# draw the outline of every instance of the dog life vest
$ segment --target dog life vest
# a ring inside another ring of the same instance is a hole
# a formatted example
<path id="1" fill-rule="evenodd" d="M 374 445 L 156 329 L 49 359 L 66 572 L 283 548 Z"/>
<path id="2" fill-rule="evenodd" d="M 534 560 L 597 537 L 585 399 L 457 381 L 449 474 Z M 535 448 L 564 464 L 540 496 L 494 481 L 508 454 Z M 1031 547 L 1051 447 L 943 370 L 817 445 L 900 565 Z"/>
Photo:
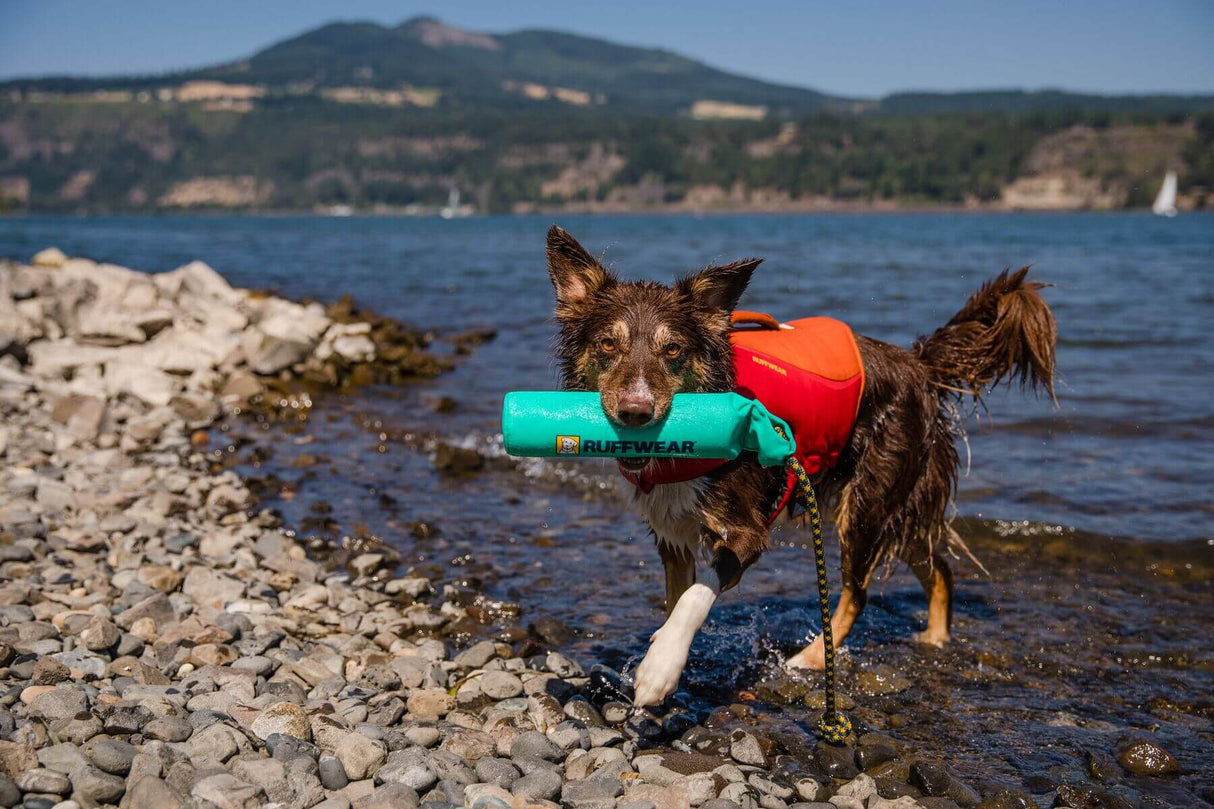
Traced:
<path id="1" fill-rule="evenodd" d="M 864 386 L 864 369 L 852 330 L 839 320 L 822 317 L 799 319 L 783 325 L 764 313 L 736 311 L 731 318 L 735 328 L 730 335 L 733 350 L 737 393 L 760 401 L 770 412 L 786 421 L 792 429 L 796 444 L 795 454 L 811 477 L 834 467 L 853 430 Z M 646 494 L 656 485 L 688 481 L 710 472 L 731 461 L 720 459 L 671 459 L 656 461 L 640 473 L 623 472 L 624 476 Z M 792 471 L 770 519 L 774 520 L 787 505 L 796 486 Z"/>

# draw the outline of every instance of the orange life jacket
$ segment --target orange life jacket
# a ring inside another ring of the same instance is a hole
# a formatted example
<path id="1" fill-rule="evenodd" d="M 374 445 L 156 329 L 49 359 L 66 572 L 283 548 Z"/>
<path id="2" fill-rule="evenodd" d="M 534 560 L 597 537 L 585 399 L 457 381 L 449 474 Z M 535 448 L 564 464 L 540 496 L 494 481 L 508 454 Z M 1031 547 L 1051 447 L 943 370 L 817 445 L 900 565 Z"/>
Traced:
<path id="1" fill-rule="evenodd" d="M 834 466 L 852 433 L 864 387 L 864 370 L 854 335 L 846 324 L 828 317 L 805 318 L 781 324 L 767 314 L 736 310 L 731 318 L 735 327 L 730 336 L 733 347 L 737 393 L 760 401 L 770 412 L 786 421 L 794 433 L 797 457 L 811 477 Z M 712 471 L 730 461 L 711 459 L 678 459 L 652 464 L 640 474 L 624 472 L 624 476 L 642 491 L 649 492 L 655 485 L 688 481 Z M 790 472 L 784 491 L 770 518 L 774 520 L 790 501 L 796 477 Z"/>

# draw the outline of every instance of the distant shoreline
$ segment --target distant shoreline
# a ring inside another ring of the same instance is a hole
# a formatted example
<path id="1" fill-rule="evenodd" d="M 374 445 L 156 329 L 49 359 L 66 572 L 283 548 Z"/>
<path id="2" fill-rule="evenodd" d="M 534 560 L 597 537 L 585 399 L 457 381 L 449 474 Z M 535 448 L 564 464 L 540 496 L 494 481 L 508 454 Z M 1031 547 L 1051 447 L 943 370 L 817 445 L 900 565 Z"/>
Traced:
<path id="1" fill-rule="evenodd" d="M 1092 214 L 1108 215 L 1129 214 L 1150 214 L 1150 207 L 1110 209 L 1082 208 L 1050 209 L 1011 209 L 998 206 L 935 205 L 920 206 L 848 206 L 813 208 L 798 207 L 753 209 L 745 208 L 718 208 L 699 210 L 675 207 L 597 210 L 574 207 L 539 208 L 535 210 L 476 213 L 460 219 L 511 218 L 526 218 L 552 215 L 617 217 L 638 216 L 688 216 L 705 217 L 815 215 L 909 215 L 932 214 L 989 215 L 1069 215 Z M 414 220 L 440 219 L 440 214 L 407 214 L 399 211 L 359 210 L 340 215 L 307 209 L 231 209 L 202 208 L 190 210 L 120 210 L 75 212 L 55 210 L 37 210 L 0 212 L 0 221 L 39 217 L 56 217 L 65 219 L 140 217 L 187 218 L 194 217 L 213 217 L 316 218 L 321 219 L 368 218 Z M 1184 215 L 1211 213 L 1204 208 L 1180 212 Z"/>

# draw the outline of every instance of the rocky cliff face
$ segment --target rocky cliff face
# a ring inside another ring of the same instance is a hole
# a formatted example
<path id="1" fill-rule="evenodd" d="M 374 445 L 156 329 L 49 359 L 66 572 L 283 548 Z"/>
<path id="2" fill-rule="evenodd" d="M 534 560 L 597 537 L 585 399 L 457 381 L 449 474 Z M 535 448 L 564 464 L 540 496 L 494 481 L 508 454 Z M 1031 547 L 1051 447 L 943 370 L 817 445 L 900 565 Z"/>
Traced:
<path id="1" fill-rule="evenodd" d="M 1151 126 L 1113 126 L 1109 127 L 1073 126 L 1040 140 L 1026 157 L 1021 175 L 1002 189 L 1001 206 L 1013 210 L 1111 210 L 1149 202 L 1167 170 L 1182 168 L 1185 146 L 1194 138 L 1195 130 L 1191 124 L 1161 125 Z"/>

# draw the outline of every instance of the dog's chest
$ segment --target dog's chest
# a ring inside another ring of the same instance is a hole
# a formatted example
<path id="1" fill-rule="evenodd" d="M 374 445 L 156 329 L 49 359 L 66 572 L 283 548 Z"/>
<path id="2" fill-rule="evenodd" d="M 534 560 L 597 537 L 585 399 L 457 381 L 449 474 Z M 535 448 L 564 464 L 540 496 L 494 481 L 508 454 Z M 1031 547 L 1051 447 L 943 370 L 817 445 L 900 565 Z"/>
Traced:
<path id="1" fill-rule="evenodd" d="M 638 494 L 638 506 L 660 542 L 674 549 L 684 551 L 694 556 L 700 551 L 700 538 L 702 519 L 700 499 L 706 485 L 698 479 L 686 482 L 656 485 L 650 492 Z"/>

